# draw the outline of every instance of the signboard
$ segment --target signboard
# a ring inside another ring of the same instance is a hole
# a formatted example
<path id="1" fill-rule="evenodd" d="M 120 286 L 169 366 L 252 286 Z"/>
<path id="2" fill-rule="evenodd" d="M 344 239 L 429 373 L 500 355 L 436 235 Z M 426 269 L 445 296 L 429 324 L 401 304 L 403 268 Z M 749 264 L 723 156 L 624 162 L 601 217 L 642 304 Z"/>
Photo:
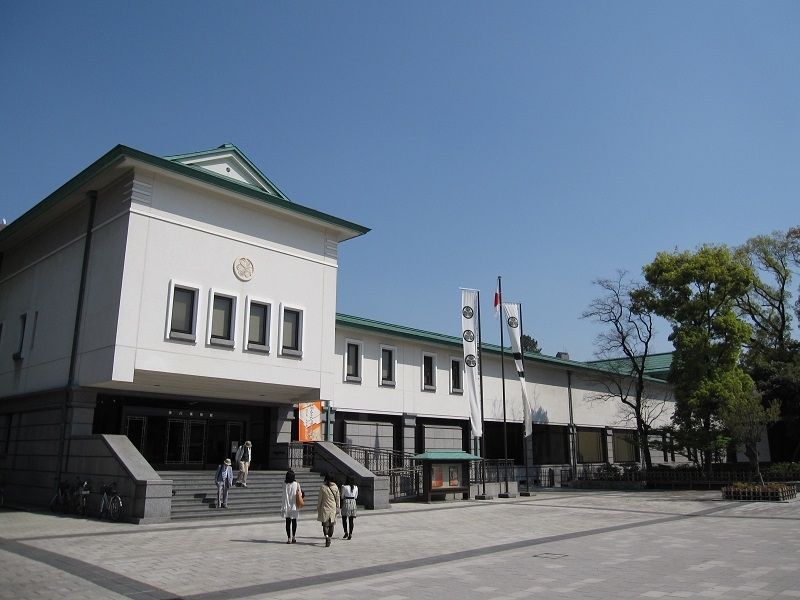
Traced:
<path id="1" fill-rule="evenodd" d="M 323 441 L 322 432 L 322 401 L 303 403 L 298 403 L 299 441 L 306 442 Z"/>
<path id="2" fill-rule="evenodd" d="M 462 471 L 460 464 L 454 464 L 440 463 L 431 465 L 432 472 L 431 485 L 431 489 L 441 489 L 449 487 L 462 487 L 461 477 Z"/>

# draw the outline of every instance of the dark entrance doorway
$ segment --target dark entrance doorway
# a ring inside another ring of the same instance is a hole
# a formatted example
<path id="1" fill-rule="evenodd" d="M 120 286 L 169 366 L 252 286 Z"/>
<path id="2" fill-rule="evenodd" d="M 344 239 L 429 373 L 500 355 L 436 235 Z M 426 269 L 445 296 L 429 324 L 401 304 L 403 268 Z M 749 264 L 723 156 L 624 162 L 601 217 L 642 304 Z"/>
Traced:
<path id="1" fill-rule="evenodd" d="M 94 415 L 93 433 L 125 434 L 148 462 L 159 470 L 213 469 L 226 458 L 235 459 L 236 448 L 246 440 L 251 440 L 257 449 L 251 469 L 267 468 L 270 451 L 272 408 L 264 405 L 248 406 L 167 398 L 147 398 L 113 395 L 99 395 Z"/>
<path id="2" fill-rule="evenodd" d="M 139 450 L 148 462 L 156 468 L 173 469 L 212 468 L 227 458 L 233 459 L 237 448 L 244 440 L 245 418 L 216 418 L 212 416 L 195 416 L 188 418 L 180 415 L 164 416 L 158 415 L 126 414 L 123 425 L 123 432 Z"/>

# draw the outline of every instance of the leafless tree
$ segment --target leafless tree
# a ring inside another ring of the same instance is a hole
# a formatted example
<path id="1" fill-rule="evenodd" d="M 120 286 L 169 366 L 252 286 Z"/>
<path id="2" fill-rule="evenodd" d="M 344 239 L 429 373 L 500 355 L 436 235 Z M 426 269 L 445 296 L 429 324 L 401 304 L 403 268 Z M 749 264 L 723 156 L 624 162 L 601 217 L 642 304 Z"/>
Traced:
<path id="1" fill-rule="evenodd" d="M 644 373 L 654 333 L 653 314 L 643 308 L 636 298 L 641 295 L 643 286 L 627 279 L 627 272 L 619 270 L 615 278 L 599 279 L 593 282 L 603 290 L 603 295 L 593 300 L 582 316 L 602 324 L 604 328 L 596 339 L 597 349 L 595 357 L 604 362 L 597 364 L 598 369 L 592 378 L 601 390 L 595 396 L 595 400 L 616 401 L 620 403 L 623 417 L 635 425 L 645 468 L 652 467 L 649 439 L 654 432 L 654 423 L 668 410 L 666 393 L 657 392 L 655 385 L 649 385 L 649 377 Z"/>

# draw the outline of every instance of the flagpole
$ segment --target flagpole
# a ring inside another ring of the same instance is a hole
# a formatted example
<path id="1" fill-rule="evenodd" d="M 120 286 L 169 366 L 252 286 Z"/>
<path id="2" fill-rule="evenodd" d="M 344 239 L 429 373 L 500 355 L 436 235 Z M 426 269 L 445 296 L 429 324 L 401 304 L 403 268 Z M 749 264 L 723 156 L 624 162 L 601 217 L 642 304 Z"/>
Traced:
<path id="1" fill-rule="evenodd" d="M 482 362 L 481 351 L 482 337 L 481 330 L 480 307 L 480 293 L 477 289 L 477 324 L 478 342 L 477 347 L 478 365 L 481 413 L 481 427 L 480 450 L 481 462 L 482 498 L 476 497 L 476 499 L 492 499 L 486 493 L 485 460 L 485 425 L 484 414 Z"/>
<path id="2" fill-rule="evenodd" d="M 509 497 L 508 466 L 507 462 L 508 458 L 507 439 L 506 401 L 506 393 L 504 363 L 505 361 L 502 304 L 502 293 L 501 276 L 497 277 L 497 287 L 499 299 L 500 315 L 500 337 L 501 359 L 502 398 L 503 414 L 503 431 L 504 453 L 504 472 L 505 486 L 506 490 L 504 494 L 498 494 L 499 497 Z"/>
<path id="3" fill-rule="evenodd" d="M 526 485 L 526 491 L 524 495 L 531 496 L 530 487 L 530 483 L 529 464 L 526 433 L 528 419 L 532 419 L 531 414 L 525 414 L 526 408 L 524 398 L 523 399 L 523 447 L 525 463 Z M 525 352 L 522 346 L 522 342 L 524 331 L 521 301 L 518 305 L 519 314 L 520 340 L 520 346 L 522 370 L 525 372 L 524 361 Z M 530 438 L 531 448 L 531 455 L 533 452 L 533 442 L 532 421 L 531 423 L 531 434 Z M 523 385 L 527 383 L 525 378 Z"/>

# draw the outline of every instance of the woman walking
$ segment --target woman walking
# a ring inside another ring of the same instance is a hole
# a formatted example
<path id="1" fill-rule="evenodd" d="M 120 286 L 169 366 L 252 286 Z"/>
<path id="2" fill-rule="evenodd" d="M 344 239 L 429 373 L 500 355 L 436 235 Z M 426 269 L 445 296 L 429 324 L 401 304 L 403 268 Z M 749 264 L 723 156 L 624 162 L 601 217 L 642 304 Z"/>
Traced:
<path id="1" fill-rule="evenodd" d="M 299 510 L 297 504 L 297 497 L 299 493 L 303 497 L 304 493 L 296 480 L 294 471 L 290 468 L 287 472 L 285 478 L 285 489 L 282 506 L 281 513 L 285 520 L 287 539 L 287 544 L 296 542 L 297 519 L 299 514 Z"/>
<path id="2" fill-rule="evenodd" d="M 357 509 L 356 500 L 358 496 L 358 486 L 355 485 L 353 476 L 347 476 L 345 485 L 342 488 L 342 507 L 341 514 L 344 533 L 343 539 L 351 540 L 354 526 L 354 520 L 357 516 Z M 348 528 L 348 520 L 349 522 L 349 531 Z"/>
<path id="3" fill-rule="evenodd" d="M 330 473 L 326 473 L 324 482 L 320 489 L 317 503 L 318 519 L 322 524 L 326 547 L 330 546 L 336 519 L 338 515 L 340 503 L 340 494 L 336 483 Z"/>

